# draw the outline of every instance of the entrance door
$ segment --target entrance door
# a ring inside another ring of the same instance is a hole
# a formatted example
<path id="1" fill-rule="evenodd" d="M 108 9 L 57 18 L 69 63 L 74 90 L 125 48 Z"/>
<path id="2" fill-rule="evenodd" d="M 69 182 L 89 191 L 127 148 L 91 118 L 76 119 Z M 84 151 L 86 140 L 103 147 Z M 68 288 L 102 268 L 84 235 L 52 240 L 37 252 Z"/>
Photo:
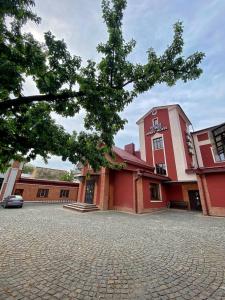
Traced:
<path id="1" fill-rule="evenodd" d="M 188 191 L 190 206 L 191 210 L 196 210 L 200 211 L 202 210 L 200 198 L 199 191 L 197 190 L 190 190 Z"/>
<path id="2" fill-rule="evenodd" d="M 95 181 L 93 180 L 88 180 L 86 184 L 85 202 L 86 203 L 93 204 L 94 193 Z"/>

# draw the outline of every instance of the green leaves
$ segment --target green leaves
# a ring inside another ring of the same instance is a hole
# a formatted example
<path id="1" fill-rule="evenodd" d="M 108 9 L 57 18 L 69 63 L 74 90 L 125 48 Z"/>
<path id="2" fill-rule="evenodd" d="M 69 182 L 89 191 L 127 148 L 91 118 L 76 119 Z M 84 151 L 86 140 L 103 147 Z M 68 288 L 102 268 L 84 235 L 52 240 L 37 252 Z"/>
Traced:
<path id="1" fill-rule="evenodd" d="M 119 113 L 140 94 L 152 88 L 157 84 L 165 83 L 169 86 L 175 85 L 178 80 L 187 81 L 197 79 L 202 71 L 199 66 L 205 54 L 197 52 L 186 58 L 182 55 L 184 43 L 183 38 L 183 27 L 181 22 L 177 22 L 174 26 L 174 35 L 171 44 L 162 55 L 158 56 L 152 48 L 147 51 L 146 64 L 133 64 L 128 58 L 137 43 L 133 40 L 126 42 L 123 37 L 122 28 L 123 13 L 128 1 L 122 0 L 102 0 L 102 6 L 103 20 L 107 26 L 108 38 L 107 43 L 101 43 L 97 46 L 97 50 L 101 57 L 99 64 L 89 59 L 83 67 L 81 57 L 69 53 L 65 41 L 59 40 L 50 32 L 45 33 L 45 43 L 42 44 L 35 40 L 30 33 L 22 33 L 22 27 L 28 20 L 39 23 L 40 19 L 32 12 L 33 0 L 6 0 L 1 4 L 0 17 L 0 133 L 3 137 L 0 141 L 0 167 L 4 166 L 12 159 L 33 159 L 39 154 L 45 159 L 51 154 L 62 156 L 64 160 L 69 159 L 73 164 L 79 161 L 84 164 L 88 161 L 94 169 L 104 166 L 112 166 L 106 158 L 107 154 L 111 154 L 115 134 L 124 127 L 126 120 L 121 118 Z M 51 113 L 54 112 L 64 117 L 73 116 L 81 110 L 85 110 L 84 126 L 87 132 L 69 134 L 52 119 Z M 32 76 L 40 95 L 22 96 L 24 79 L 28 76 Z M 11 24 L 6 23 L 6 17 L 10 17 Z"/>

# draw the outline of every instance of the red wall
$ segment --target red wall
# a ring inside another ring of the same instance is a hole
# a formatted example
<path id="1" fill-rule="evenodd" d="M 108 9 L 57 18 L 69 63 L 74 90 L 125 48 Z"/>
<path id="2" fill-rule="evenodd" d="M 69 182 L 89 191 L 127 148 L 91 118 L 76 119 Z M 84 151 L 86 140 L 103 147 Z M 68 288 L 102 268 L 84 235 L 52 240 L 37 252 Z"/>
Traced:
<path id="1" fill-rule="evenodd" d="M 96 182 L 95 184 L 95 188 L 97 188 L 96 203 L 96 205 L 99 205 L 100 203 L 100 194 L 102 182 L 102 176 L 99 176 L 99 177 Z"/>
<path id="2" fill-rule="evenodd" d="M 198 134 L 197 137 L 198 141 L 202 141 L 210 139 L 209 138 L 207 131 L 206 133 Z"/>
<path id="3" fill-rule="evenodd" d="M 162 149 L 157 149 L 159 150 L 155 150 L 154 153 L 154 159 L 156 164 L 159 163 L 165 163 L 166 159 L 165 161 L 164 154 L 164 150 Z"/>
<path id="4" fill-rule="evenodd" d="M 124 171 L 115 171 L 114 175 L 114 190 L 113 201 L 113 205 L 117 207 L 122 207 L 130 209 L 133 209 L 133 197 L 134 193 L 133 188 L 133 172 L 131 172 L 123 170 Z"/>
<path id="5" fill-rule="evenodd" d="M 168 202 L 169 201 L 179 201 L 183 200 L 183 197 L 182 186 L 183 185 L 174 183 L 172 184 L 167 184 L 165 187 L 167 195 Z"/>
<path id="6" fill-rule="evenodd" d="M 207 144 L 205 145 L 200 145 L 200 150 L 203 162 L 204 167 L 208 167 L 221 166 L 225 166 L 225 162 L 214 162 L 213 155 L 211 149 L 211 144 Z"/>
<path id="7" fill-rule="evenodd" d="M 23 190 L 23 194 L 22 194 L 24 201 L 40 201 L 44 202 L 53 201 L 60 201 L 64 200 L 77 201 L 78 189 L 78 185 L 70 186 L 64 186 L 62 185 L 60 186 L 48 184 L 33 183 L 23 183 L 17 182 L 14 188 L 14 193 L 16 189 L 21 189 Z M 48 197 L 37 197 L 38 188 L 39 189 L 49 189 Z M 69 190 L 69 196 L 68 198 L 64 197 L 60 198 L 60 191 L 63 190 Z"/>
<path id="8" fill-rule="evenodd" d="M 158 111 L 157 109 L 157 114 L 153 116 L 151 114 L 147 116 L 144 120 L 145 141 L 146 149 L 146 158 L 147 162 L 151 165 L 153 165 L 153 156 L 152 151 L 151 138 L 155 136 L 153 135 L 147 135 L 145 134 L 149 132 L 150 127 L 152 127 L 152 120 L 156 118 L 157 116 L 159 124 L 160 123 L 162 123 L 163 127 L 167 126 L 167 130 L 161 132 L 159 133 L 163 134 L 164 140 L 166 159 L 166 162 L 164 159 L 163 150 L 158 150 L 154 151 L 154 155 L 156 159 L 155 162 L 156 163 L 168 162 L 167 163 L 168 176 L 173 180 L 177 180 L 177 176 L 175 164 L 174 154 L 171 134 L 170 129 L 170 124 L 169 120 L 168 109 L 159 109 Z"/>
<path id="9" fill-rule="evenodd" d="M 163 201 L 157 202 L 151 202 L 150 184 L 153 183 L 160 183 L 157 181 L 146 178 L 143 178 L 143 205 L 144 209 L 151 208 L 159 208 L 166 207 L 166 196 L 164 186 L 161 185 L 161 200 Z"/>
<path id="10" fill-rule="evenodd" d="M 215 165 L 212 154 L 211 149 L 211 144 L 206 144 L 208 145 L 202 145 L 200 146 L 200 150 L 203 162 L 204 167 L 209 167 Z"/>
<path id="11" fill-rule="evenodd" d="M 205 174 L 208 188 L 209 196 L 210 194 L 211 204 L 212 206 L 221 207 L 225 207 L 225 173 L 221 173 L 217 174 Z"/>

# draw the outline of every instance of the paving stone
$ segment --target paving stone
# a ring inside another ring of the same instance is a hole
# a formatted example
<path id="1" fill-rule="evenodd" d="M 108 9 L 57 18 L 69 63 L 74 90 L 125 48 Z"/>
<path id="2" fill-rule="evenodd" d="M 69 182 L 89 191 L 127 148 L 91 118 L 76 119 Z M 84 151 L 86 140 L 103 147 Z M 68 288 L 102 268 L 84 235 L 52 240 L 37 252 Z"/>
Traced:
<path id="1" fill-rule="evenodd" d="M 225 218 L 206 218 L 198 213 L 171 210 L 166 212 L 143 215 L 139 216 L 117 212 L 95 212 L 84 214 L 64 210 L 61 205 L 29 205 L 25 204 L 22 210 L 14 209 L 0 209 L 0 300 L 21 299 L 37 300 L 78 299 L 116 299 L 143 300 L 147 299 L 160 300 L 176 299 L 197 300 L 210 299 L 214 300 L 225 299 Z"/>

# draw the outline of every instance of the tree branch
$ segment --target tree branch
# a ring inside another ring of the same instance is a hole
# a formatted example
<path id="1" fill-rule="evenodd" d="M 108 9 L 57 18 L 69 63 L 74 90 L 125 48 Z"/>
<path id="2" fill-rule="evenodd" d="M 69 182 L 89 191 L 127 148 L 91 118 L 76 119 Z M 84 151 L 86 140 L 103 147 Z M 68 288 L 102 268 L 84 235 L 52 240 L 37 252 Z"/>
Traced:
<path id="1" fill-rule="evenodd" d="M 66 100 L 70 98 L 73 98 L 82 96 L 85 94 L 82 92 L 69 91 L 58 94 L 49 94 L 41 95 L 25 96 L 21 96 L 17 98 L 5 100 L 5 101 L 0 102 L 0 113 L 2 113 L 9 109 L 18 107 L 23 104 L 29 104 L 33 102 L 43 102 L 41 101 L 51 102 L 59 100 Z"/>
<path id="2" fill-rule="evenodd" d="M 130 80 L 126 82 L 122 85 L 122 88 L 131 83 L 135 80 L 133 79 Z"/>

